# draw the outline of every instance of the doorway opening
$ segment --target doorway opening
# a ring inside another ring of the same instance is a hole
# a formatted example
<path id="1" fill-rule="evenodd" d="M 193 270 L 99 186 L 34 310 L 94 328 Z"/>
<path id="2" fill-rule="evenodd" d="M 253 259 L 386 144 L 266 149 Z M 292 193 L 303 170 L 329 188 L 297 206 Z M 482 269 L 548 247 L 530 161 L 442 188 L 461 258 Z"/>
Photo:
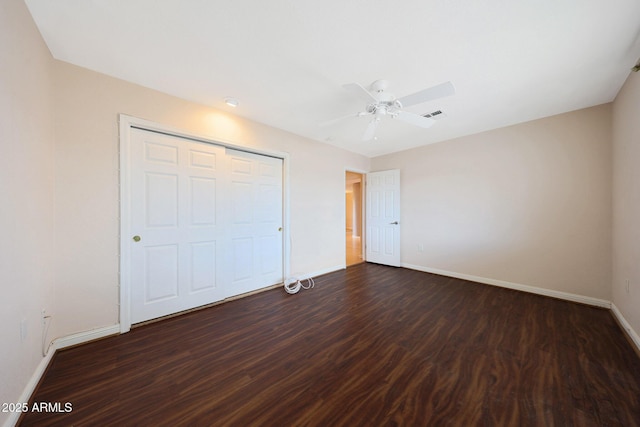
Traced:
<path id="1" fill-rule="evenodd" d="M 346 237 L 346 266 L 350 266 L 359 263 L 364 262 L 363 250 L 364 246 L 363 208 L 364 194 L 364 175 L 356 172 L 345 171 L 345 215 L 346 221 L 345 225 Z"/>

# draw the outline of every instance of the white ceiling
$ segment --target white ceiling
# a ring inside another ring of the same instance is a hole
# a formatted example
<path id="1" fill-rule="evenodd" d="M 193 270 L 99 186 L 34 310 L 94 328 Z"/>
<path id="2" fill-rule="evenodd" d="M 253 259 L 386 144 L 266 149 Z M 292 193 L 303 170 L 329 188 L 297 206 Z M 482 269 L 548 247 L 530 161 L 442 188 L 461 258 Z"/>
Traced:
<path id="1" fill-rule="evenodd" d="M 623 0 L 267 0 L 25 0 L 54 58 L 193 101 L 229 111 L 222 98 L 230 95 L 241 100 L 234 113 L 244 117 L 371 157 L 612 101 L 640 55 L 640 0 Z M 353 118 L 328 127 L 319 126 L 320 122 L 362 111 L 364 103 L 342 88 L 343 84 L 355 82 L 367 86 L 376 79 L 389 79 L 389 91 L 400 97 L 446 81 L 454 82 L 456 95 L 406 109 L 419 115 L 441 108 L 448 116 L 426 130 L 388 118 L 379 125 L 377 140 L 366 142 L 360 140 L 369 118 Z"/>

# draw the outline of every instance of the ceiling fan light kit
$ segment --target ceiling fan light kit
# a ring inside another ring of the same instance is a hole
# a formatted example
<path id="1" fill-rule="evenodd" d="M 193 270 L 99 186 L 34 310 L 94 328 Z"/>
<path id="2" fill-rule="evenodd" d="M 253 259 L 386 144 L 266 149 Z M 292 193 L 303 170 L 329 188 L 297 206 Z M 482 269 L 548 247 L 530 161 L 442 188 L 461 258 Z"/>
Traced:
<path id="1" fill-rule="evenodd" d="M 423 103 L 455 94 L 455 88 L 451 82 L 446 82 L 397 99 L 385 90 L 389 85 L 388 80 L 376 80 L 369 87 L 369 91 L 357 83 L 347 84 L 342 87 L 362 100 L 366 102 L 364 111 L 341 118 L 329 121 L 325 125 L 331 124 L 352 117 L 373 116 L 362 137 L 363 142 L 375 139 L 375 133 L 380 121 L 386 116 L 423 128 L 430 128 L 435 122 L 434 117 L 443 113 L 439 110 L 423 115 L 403 111 L 403 108 Z"/>

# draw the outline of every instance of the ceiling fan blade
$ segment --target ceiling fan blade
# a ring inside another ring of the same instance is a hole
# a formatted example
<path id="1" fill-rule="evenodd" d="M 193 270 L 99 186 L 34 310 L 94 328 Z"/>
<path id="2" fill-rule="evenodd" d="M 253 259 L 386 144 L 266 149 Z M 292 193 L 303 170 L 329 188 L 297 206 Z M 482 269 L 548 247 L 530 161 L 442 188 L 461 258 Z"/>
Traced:
<path id="1" fill-rule="evenodd" d="M 394 117 L 404 122 L 424 128 L 428 128 L 432 126 L 435 122 L 435 120 L 430 118 L 424 117 L 416 114 L 400 111 Z"/>
<path id="2" fill-rule="evenodd" d="M 373 114 L 369 112 L 357 112 L 359 113 L 354 113 L 327 121 L 320 123 L 319 124 L 320 127 L 326 127 L 340 122 L 347 119 L 360 117 L 368 115 L 369 115 Z"/>
<path id="3" fill-rule="evenodd" d="M 347 84 L 343 85 L 343 88 L 350 92 L 354 95 L 360 98 L 368 103 L 376 103 L 379 101 L 370 92 L 363 87 L 357 83 Z"/>
<path id="4" fill-rule="evenodd" d="M 332 125 L 348 119 L 358 117 L 369 114 L 371 113 L 361 112 L 357 112 L 359 113 L 353 113 L 346 116 L 344 116 L 333 119 L 323 122 L 319 123 L 318 126 L 323 127 L 331 126 Z"/>
<path id="5" fill-rule="evenodd" d="M 368 141 L 374 138 L 377 127 L 379 120 L 375 118 L 370 121 L 370 122 L 365 131 L 362 137 L 362 141 Z"/>
<path id="6" fill-rule="evenodd" d="M 449 81 L 412 94 L 398 99 L 402 106 L 405 107 L 418 104 L 432 100 L 448 96 L 455 94 L 455 88 L 451 82 Z"/>

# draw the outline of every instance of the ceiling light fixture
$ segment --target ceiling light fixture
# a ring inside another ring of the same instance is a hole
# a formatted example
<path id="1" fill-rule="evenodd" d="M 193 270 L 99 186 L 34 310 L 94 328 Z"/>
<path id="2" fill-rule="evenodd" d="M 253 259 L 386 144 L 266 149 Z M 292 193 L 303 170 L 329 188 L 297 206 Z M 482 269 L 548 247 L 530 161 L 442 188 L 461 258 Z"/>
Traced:
<path id="1" fill-rule="evenodd" d="M 235 108 L 236 107 L 239 105 L 239 101 L 235 98 L 230 97 L 226 97 L 225 99 L 224 97 L 224 101 L 227 105 Z"/>

